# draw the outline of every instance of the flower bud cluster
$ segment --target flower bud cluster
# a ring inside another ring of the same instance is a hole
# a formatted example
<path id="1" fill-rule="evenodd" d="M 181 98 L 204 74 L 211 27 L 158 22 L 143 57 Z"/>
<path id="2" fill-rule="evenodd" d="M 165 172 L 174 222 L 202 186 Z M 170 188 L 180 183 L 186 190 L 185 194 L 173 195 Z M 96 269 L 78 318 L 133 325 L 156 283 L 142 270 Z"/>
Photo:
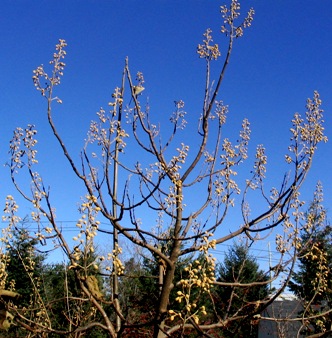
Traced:
<path id="1" fill-rule="evenodd" d="M 171 123 L 173 123 L 175 129 L 184 129 L 187 123 L 186 119 L 185 121 L 185 115 L 188 113 L 183 109 L 184 107 L 184 101 L 181 100 L 173 102 L 175 103 L 175 110 L 172 114 L 170 118 Z"/>
<path id="2" fill-rule="evenodd" d="M 107 257 L 108 260 L 113 262 L 113 269 L 109 266 L 106 267 L 106 270 L 111 271 L 113 270 L 113 272 L 120 276 L 121 275 L 124 273 L 125 267 L 122 262 L 119 256 L 122 252 L 122 248 L 121 248 L 117 245 L 116 245 L 112 252 L 107 254 L 109 255 Z"/>
<path id="3" fill-rule="evenodd" d="M 29 125 L 24 129 L 19 127 L 14 130 L 13 136 L 10 142 L 10 148 L 9 152 L 11 156 L 11 170 L 16 173 L 18 168 L 19 169 L 26 165 L 31 169 L 32 165 L 38 163 L 36 157 L 37 151 L 34 147 L 36 146 L 37 142 L 34 136 L 37 134 L 37 130 L 36 130 L 34 125 L 27 124 Z M 26 161 L 23 160 L 26 159 Z"/>
<path id="4" fill-rule="evenodd" d="M 120 102 L 120 98 L 116 98 L 114 102 L 108 104 L 113 106 L 113 111 L 108 113 L 102 108 L 96 113 L 98 117 L 98 121 L 91 121 L 87 140 L 85 147 L 89 144 L 96 144 L 101 147 L 101 156 L 104 158 L 109 158 L 111 155 L 111 151 L 110 149 L 111 145 L 117 142 L 117 147 L 119 151 L 123 151 L 126 146 L 125 138 L 129 136 L 123 128 L 121 128 L 120 122 L 117 120 L 114 114 L 116 113 L 116 107 Z M 97 153 L 92 153 L 92 157 L 97 157 Z M 120 88 L 116 88 L 117 91 Z"/>
<path id="5" fill-rule="evenodd" d="M 8 263 L 9 265 L 10 258 L 6 251 L 6 248 L 1 245 L 0 248 L 0 289 L 6 289 L 7 277 L 8 277 L 7 268 Z M 1 241 L 3 245 L 3 243 L 4 241 L 2 236 Z"/>
<path id="6" fill-rule="evenodd" d="M 250 27 L 252 23 L 255 13 L 252 7 L 250 10 L 249 10 L 246 17 L 240 25 L 236 26 L 234 23 L 240 16 L 240 4 L 238 0 L 232 0 L 229 9 L 226 5 L 220 6 L 222 16 L 224 23 L 221 28 L 221 32 L 225 34 L 226 36 L 230 36 L 234 38 L 242 37 L 244 29 Z"/>
<path id="7" fill-rule="evenodd" d="M 210 249 L 214 249 L 217 241 L 208 239 L 213 235 L 211 234 L 206 234 L 203 238 L 203 242 L 200 248 L 201 253 L 200 257 L 186 267 L 185 267 L 182 278 L 177 285 L 181 286 L 181 290 L 177 291 L 177 296 L 175 300 L 180 304 L 184 304 L 182 310 L 177 312 L 173 310 L 169 311 L 171 321 L 176 317 L 186 321 L 190 318 L 194 320 L 198 324 L 200 315 L 205 315 L 207 314 L 205 306 L 198 306 L 199 299 L 197 295 L 201 295 L 205 293 L 209 293 L 215 281 L 215 259 L 209 252 Z"/>
<path id="8" fill-rule="evenodd" d="M 32 78 L 35 88 L 40 91 L 42 95 L 46 97 L 46 93 L 49 93 L 52 89 L 52 87 L 60 84 L 61 76 L 63 76 L 63 72 L 65 64 L 62 60 L 65 58 L 66 52 L 64 49 L 67 45 L 64 39 L 60 39 L 58 44 L 56 46 L 56 51 L 53 55 L 53 59 L 48 63 L 54 66 L 51 75 L 46 72 L 43 65 L 38 66 L 33 72 L 33 76 Z M 57 103 L 63 103 L 60 99 L 56 97 Z"/>
<path id="9" fill-rule="evenodd" d="M 100 223 L 97 219 L 98 214 L 101 209 L 98 205 L 98 201 L 96 196 L 91 195 L 87 195 L 83 201 L 79 209 L 81 214 L 81 218 L 76 222 L 76 227 L 80 229 L 79 233 L 72 239 L 79 244 L 75 245 L 75 246 L 71 256 L 74 266 L 77 266 L 79 260 L 83 259 L 85 265 L 87 261 L 87 258 L 91 256 L 95 251 L 94 242 L 94 238 L 97 234 L 98 227 Z M 94 261 L 88 264 L 92 266 L 96 265 L 98 269 L 98 267 Z"/>
<path id="10" fill-rule="evenodd" d="M 312 246 L 311 250 L 307 253 L 307 259 L 309 259 L 317 264 L 317 269 L 315 278 L 311 281 L 311 285 L 312 284 L 314 289 L 318 295 L 320 295 L 324 293 L 328 289 L 330 269 L 329 268 L 329 264 L 327 260 L 327 253 L 320 249 L 318 245 L 315 242 Z"/>
<path id="11" fill-rule="evenodd" d="M 307 99 L 305 119 L 301 117 L 300 113 L 295 113 L 292 122 L 293 126 L 290 130 L 292 135 L 291 140 L 291 144 L 288 148 L 290 154 L 286 154 L 285 159 L 287 163 L 294 163 L 297 165 L 297 169 L 307 170 L 307 166 L 310 162 L 314 153 L 317 148 L 318 143 L 323 142 L 327 142 L 328 138 L 324 135 L 323 116 L 323 111 L 321 107 L 322 102 L 320 98 L 319 94 L 316 90 L 312 99 Z"/>
<path id="12" fill-rule="evenodd" d="M 197 52 L 200 58 L 204 58 L 208 61 L 213 60 L 217 60 L 217 58 L 221 55 L 219 49 L 218 44 L 211 45 L 211 42 L 213 42 L 212 35 L 211 36 L 212 31 L 211 29 L 207 29 L 205 33 L 203 35 L 205 38 L 202 45 L 200 43 L 197 48 Z"/>

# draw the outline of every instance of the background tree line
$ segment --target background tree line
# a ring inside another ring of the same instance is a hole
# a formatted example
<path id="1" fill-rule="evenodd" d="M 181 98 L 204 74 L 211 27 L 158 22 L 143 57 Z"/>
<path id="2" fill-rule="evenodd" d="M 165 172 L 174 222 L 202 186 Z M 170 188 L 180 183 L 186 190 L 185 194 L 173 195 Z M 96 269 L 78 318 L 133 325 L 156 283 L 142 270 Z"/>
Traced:
<path id="1" fill-rule="evenodd" d="M 23 223 L 23 227 L 15 229 L 8 247 L 9 262 L 7 266 L 7 285 L 20 294 L 19 304 L 26 309 L 33 308 L 38 304 L 34 290 L 39 287 L 44 302 L 49 303 L 48 309 L 53 326 L 67 332 L 89 323 L 95 314 L 89 302 L 82 301 L 82 292 L 68 263 L 47 264 L 47 254 L 41 253 L 38 248 L 40 245 L 36 239 L 30 235 Z M 289 283 L 289 289 L 303 302 L 299 316 L 305 315 L 306 323 L 301 329 L 301 333 L 308 336 L 321 333 L 322 337 L 329 336 L 332 323 L 331 310 L 331 282 L 332 278 L 331 265 L 332 245 L 330 224 L 327 219 L 327 213 L 322 204 L 322 187 L 318 185 L 314 197 L 305 215 L 306 224 L 300 236 L 303 246 L 298 254 L 299 266 Z M 216 337 L 246 336 L 258 337 L 259 321 L 251 316 L 257 312 L 256 301 L 273 295 L 275 289 L 267 282 L 271 282 L 269 274 L 260 270 L 255 258 L 250 253 L 247 243 L 238 244 L 234 243 L 228 250 L 223 261 L 216 266 L 217 281 L 226 284 L 213 288 L 209 300 L 196 289 L 193 293 L 198 305 L 205 308 L 216 307 L 218 315 L 233 314 L 245 312 L 247 316 L 227 327 L 216 329 L 214 333 Z M 136 255 L 124 261 L 125 272 L 120 279 L 120 302 L 126 305 L 123 310 L 131 321 L 137 323 L 137 328 L 124 330 L 122 337 L 140 337 L 152 335 L 151 329 L 139 325 L 147 320 L 146 315 L 152 313 L 157 300 L 159 285 L 159 264 L 155 258 Z M 92 270 L 95 296 L 102 298 L 108 298 L 112 292 L 103 268 L 100 264 L 97 270 Z M 178 263 L 175 281 L 177 285 L 184 275 L 187 266 L 200 266 L 204 261 L 202 256 L 192 257 Z M 18 323 L 7 327 L 2 337 L 22 337 L 28 333 Z M 87 337 L 107 337 L 108 334 L 94 326 L 81 333 Z M 179 307 L 175 299 L 180 287 L 175 287 L 171 301 L 171 307 L 175 309 Z M 69 306 L 68 301 L 68 296 L 77 298 L 77 304 Z M 227 286 L 232 283 L 250 284 L 246 287 Z M 53 337 L 61 336 L 61 334 L 53 333 L 47 335 Z M 205 320 L 214 321 L 206 314 Z M 94 261 L 96 257 L 92 255 L 90 261 Z M 249 285 L 257 281 L 259 285 Z M 30 313 L 32 318 L 37 314 Z M 186 335 L 191 336 L 188 331 Z"/>
<path id="2" fill-rule="evenodd" d="M 52 326 L 64 331 L 70 331 L 78 327 L 86 325 L 96 316 L 95 320 L 100 320 L 89 302 L 84 300 L 84 296 L 80 290 L 74 274 L 68 263 L 47 263 L 47 255 L 39 252 L 37 239 L 31 237 L 23 226 L 15 231 L 7 253 L 11 257 L 7 267 L 7 281 L 15 283 L 15 289 L 20 295 L 19 299 L 13 302 L 27 309 L 26 316 L 29 311 L 31 318 L 43 315 L 38 313 L 39 306 L 36 298 L 35 287 L 39 288 L 42 300 L 46 305 Z M 244 336 L 257 337 L 258 331 L 258 322 L 249 316 L 256 310 L 256 301 L 267 297 L 272 291 L 268 283 L 270 277 L 260 270 L 255 258 L 250 254 L 247 244 L 234 244 L 226 255 L 223 263 L 218 263 L 216 267 L 217 281 L 223 283 L 244 283 L 263 282 L 262 285 L 242 287 L 216 287 L 211 290 L 211 298 L 207 298 L 198 290 L 193 290 L 192 295 L 196 300 L 197 306 L 206 308 L 215 307 L 219 316 L 231 313 L 244 312 L 248 317 L 223 329 L 216 329 L 214 334 L 219 337 Z M 152 314 L 156 303 L 159 287 L 159 263 L 152 257 L 143 257 L 139 260 L 136 256 L 124 261 L 126 274 L 122 275 L 119 281 L 121 291 L 119 296 L 121 303 L 125 304 L 124 313 L 133 322 L 137 324 L 137 328 L 124 330 L 122 337 L 140 337 L 153 335 L 152 330 L 139 324 L 147 321 L 147 314 Z M 169 302 L 174 310 L 181 308 L 175 299 L 180 289 L 179 284 L 180 280 L 188 273 L 182 269 L 190 265 L 196 268 L 205 263 L 202 256 L 192 257 L 180 262 L 177 267 L 173 296 Z M 91 271 L 93 278 L 95 296 L 106 299 L 112 292 L 103 269 L 100 265 L 98 269 Z M 17 322 L 10 326 L 7 331 L 2 333 L 3 337 L 25 337 L 28 333 Z M 94 326 L 72 336 L 98 337 L 108 337 L 107 333 Z M 48 337 L 61 337 L 62 333 L 48 333 Z M 68 305 L 68 297 L 77 299 L 72 304 Z M 205 321 L 213 321 L 206 312 Z M 189 330 L 185 335 L 192 336 Z M 33 269 L 28 268 L 32 265 Z"/>

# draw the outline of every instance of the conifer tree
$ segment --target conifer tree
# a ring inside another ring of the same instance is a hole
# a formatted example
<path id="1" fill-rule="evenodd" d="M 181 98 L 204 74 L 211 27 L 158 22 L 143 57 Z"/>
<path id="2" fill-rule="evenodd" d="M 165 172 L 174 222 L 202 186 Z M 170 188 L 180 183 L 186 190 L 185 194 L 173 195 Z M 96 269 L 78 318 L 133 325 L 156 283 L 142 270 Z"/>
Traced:
<path id="1" fill-rule="evenodd" d="M 39 307 L 38 293 L 35 291 L 41 289 L 41 278 L 43 270 L 43 263 L 46 257 L 46 255 L 39 253 L 37 249 L 38 241 L 30 236 L 28 231 L 25 227 L 13 229 L 12 234 L 12 238 L 8 243 L 7 255 L 9 258 L 7 265 L 7 288 L 15 290 L 19 295 L 19 302 L 21 306 L 26 308 L 26 315 L 31 318 L 35 317 L 37 311 L 33 311 Z M 9 330 L 6 334 L 2 332 L 3 337 L 25 337 L 27 333 L 17 326 L 11 326 Z"/>
<path id="2" fill-rule="evenodd" d="M 244 337 L 242 336 L 254 337 L 258 337 L 258 322 L 254 320 L 254 315 L 259 313 L 259 309 L 261 305 L 257 306 L 257 301 L 266 298 L 270 292 L 268 283 L 269 277 L 260 269 L 256 260 L 249 252 L 248 246 L 244 244 L 234 244 L 229 250 L 225 257 L 224 262 L 217 268 L 219 287 L 215 290 L 216 300 L 216 307 L 220 316 L 225 320 L 231 317 L 235 317 L 239 319 L 231 323 L 225 328 L 223 337 Z"/>
<path id="3" fill-rule="evenodd" d="M 300 314 L 301 316 L 305 315 L 310 318 L 305 322 L 304 331 L 314 333 L 320 333 L 331 330 L 332 320 L 332 315 L 328 312 L 332 304 L 332 272 L 331 268 L 332 262 L 332 228 L 327 219 L 327 212 L 322 203 L 323 198 L 322 187 L 320 183 L 318 183 L 314 197 L 305 215 L 305 224 L 301 233 L 300 249 L 298 254 L 299 266 L 297 271 L 293 274 L 293 278 L 290 282 L 289 289 L 293 291 L 298 298 L 303 301 L 303 310 Z M 319 318 L 314 317 L 319 313 L 323 313 L 327 313 Z"/>
<path id="4" fill-rule="evenodd" d="M 15 290 L 21 295 L 20 302 L 22 304 L 28 305 L 31 300 L 31 296 L 34 294 L 34 288 L 37 286 L 38 280 L 41 276 L 43 267 L 43 263 L 46 257 L 46 256 L 38 252 L 37 247 L 38 242 L 35 238 L 31 238 L 28 231 L 22 227 L 13 233 L 14 237 L 9 246 L 8 250 L 8 254 L 10 258 L 7 268 L 8 275 L 7 279 L 7 283 L 14 281 L 15 283 Z"/>

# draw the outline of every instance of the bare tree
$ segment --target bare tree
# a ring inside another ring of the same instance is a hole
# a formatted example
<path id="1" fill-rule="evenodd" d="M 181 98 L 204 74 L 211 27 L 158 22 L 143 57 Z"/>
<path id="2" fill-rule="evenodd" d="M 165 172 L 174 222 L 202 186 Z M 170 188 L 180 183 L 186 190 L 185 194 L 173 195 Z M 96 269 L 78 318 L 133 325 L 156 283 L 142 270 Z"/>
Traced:
<path id="1" fill-rule="evenodd" d="M 59 40 L 51 63 L 52 69 L 49 73 L 41 66 L 34 70 L 33 81 L 36 88 L 46 100 L 48 124 L 74 174 L 87 190 L 80 207 L 81 216 L 77 223 L 78 235 L 74 237 L 76 244 L 72 245 L 64 235 L 56 218 L 49 188 L 37 171 L 36 131 L 33 125 L 15 130 L 10 146 L 11 159 L 9 165 L 12 180 L 17 190 L 33 207 L 32 220 L 40 227 L 36 237 L 43 242 L 56 241 L 56 247 L 62 250 L 68 258 L 70 269 L 74 270 L 84 301 L 90 302 L 99 318 L 61 333 L 74 335 L 96 326 L 105 330 L 112 337 L 120 337 L 124 331 L 141 327 L 150 328 L 154 338 L 181 336 L 190 330 L 208 338 L 231 322 L 243 319 L 238 313 L 220 318 L 214 307 L 208 308 L 198 306 L 192 296 L 194 290 L 199 290 L 201 297 L 210 298 L 213 287 L 223 287 L 222 283 L 216 282 L 214 258 L 210 252 L 221 244 L 244 236 L 253 243 L 259 240 L 259 235 L 279 226 L 281 234 L 276 236 L 276 245 L 280 255 L 279 263 L 272 271 L 270 282 L 284 275 L 284 282 L 274 296 L 254 302 L 257 306 L 250 316 L 258 320 L 262 305 L 267 306 L 285 289 L 295 263 L 299 227 L 302 216 L 299 191 L 311 166 L 318 143 L 325 141 L 320 97 L 317 92 L 307 101 L 305 117 L 295 114 L 292 123 L 289 151 L 285 158 L 290 167 L 289 174 L 282 175 L 279 187 L 269 189 L 264 186 L 267 160 L 264 147 L 258 145 L 253 166 L 242 192 L 236 178 L 239 166 L 248 158 L 248 145 L 250 138 L 250 123 L 244 118 L 237 142 L 233 143 L 222 135 L 228 108 L 219 98 L 218 94 L 230 60 L 234 43 L 252 23 L 254 10 L 250 9 L 243 21 L 240 17 L 238 0 L 232 0 L 229 7 L 221 6 L 223 24 L 221 30 L 228 43 L 228 49 L 222 61 L 218 45 L 213 43 L 211 29 L 205 31 L 203 43 L 198 45 L 197 54 L 205 61 L 206 71 L 205 85 L 196 136 L 198 147 L 191 149 L 183 140 L 180 133 L 186 126 L 184 101 L 177 101 L 170 119 L 172 130 L 168 137 L 154 121 L 148 105 L 143 108 L 144 78 L 140 71 L 134 80 L 126 58 L 120 85 L 113 93 L 109 110 L 99 109 L 96 121 L 92 121 L 78 163 L 69 151 L 53 118 L 54 106 L 63 102 L 54 92 L 60 84 L 65 66 L 66 40 Z M 150 253 L 159 263 L 157 304 L 150 312 L 149 319 L 138 323 L 132 323 L 123 315 L 118 278 L 126 272 L 121 257 L 121 243 L 129 242 L 146 254 Z M 96 291 L 90 269 L 98 266 L 97 261 L 104 261 L 112 287 L 111 297 Z M 191 265 L 186 268 L 186 278 L 175 280 L 175 269 L 179 259 L 194 253 L 202 253 L 205 260 L 196 266 Z M 25 321 L 24 313 L 17 307 L 11 307 L 22 324 L 32 332 L 60 332 L 49 322 Z M 110 238 L 108 256 L 100 256 L 93 262 L 88 259 L 95 250 L 95 237 L 101 233 Z M 242 216 L 242 223 L 226 231 L 218 231 L 224 227 L 229 210 L 237 205 Z M 9 197 L 5 210 L 9 228 L 17 224 L 16 207 L 13 198 Z M 250 197 L 252 193 L 258 194 L 264 211 L 257 215 L 250 211 Z M 18 176 L 25 169 L 30 181 L 30 189 L 25 188 Z M 221 62 L 219 74 L 211 74 L 211 62 Z M 178 290 L 175 298 L 176 306 L 169 301 L 174 288 Z M 101 220 L 110 224 L 107 228 L 99 226 Z M 41 302 L 41 307 L 47 312 L 49 305 Z M 75 300 L 68 296 L 69 307 Z"/>

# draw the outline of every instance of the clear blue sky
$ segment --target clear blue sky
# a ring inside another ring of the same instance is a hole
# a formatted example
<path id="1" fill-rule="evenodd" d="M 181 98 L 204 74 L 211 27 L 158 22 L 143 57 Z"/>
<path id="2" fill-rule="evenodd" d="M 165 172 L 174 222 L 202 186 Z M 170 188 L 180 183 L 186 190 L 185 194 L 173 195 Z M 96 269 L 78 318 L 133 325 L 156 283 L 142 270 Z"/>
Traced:
<path id="1" fill-rule="evenodd" d="M 0 112 L 2 120 L 0 138 L 0 162 L 5 163 L 8 158 L 8 143 L 14 127 L 34 123 L 39 131 L 40 172 L 52 189 L 59 220 L 75 220 L 76 203 L 82 193 L 67 163 L 61 160 L 61 152 L 50 136 L 46 118 L 45 103 L 32 84 L 32 70 L 42 63 L 46 65 L 50 59 L 59 38 L 65 39 L 68 43 L 65 75 L 58 93 L 64 103 L 55 114 L 58 127 L 71 149 L 78 154 L 90 122 L 101 105 L 106 107 L 114 88 L 120 85 L 124 59 L 128 55 L 133 74 L 142 70 L 146 81 L 145 97 L 149 99 L 156 121 L 166 124 L 173 107 L 173 101 L 181 99 L 185 101 L 189 119 L 195 122 L 200 112 L 205 64 L 197 58 L 196 49 L 206 28 L 213 29 L 214 42 L 219 44 L 222 54 L 226 47 L 226 41 L 219 32 L 222 21 L 218 8 L 225 2 L 210 0 L 165 0 L 123 1 L 117 0 L 15 1 L 1 0 L 0 41 L 1 46 L 0 65 L 2 80 L 0 84 Z M 312 95 L 314 90 L 318 90 L 323 101 L 326 132 L 332 143 L 332 37 L 332 2 L 328 0 L 311 1 L 307 0 L 254 0 L 243 2 L 243 12 L 253 5 L 256 13 L 252 27 L 245 31 L 244 37 L 236 41 L 232 60 L 219 96 L 229 107 L 228 128 L 225 135 L 235 141 L 243 118 L 250 119 L 252 129 L 251 152 L 261 143 L 266 146 L 269 160 L 268 171 L 269 178 L 276 183 L 280 181 L 287 167 L 284 160 L 289 138 L 290 121 L 295 111 L 305 114 L 305 100 Z M 302 193 L 306 200 L 310 199 L 317 180 L 321 180 L 324 187 L 326 208 L 332 209 L 332 186 L 331 182 L 332 162 L 332 147 L 330 143 L 320 146 L 313 167 Z M 4 203 L 5 197 L 8 193 L 14 194 L 7 168 L 0 168 L 0 203 Z M 221 64 L 215 63 L 216 71 Z"/>

